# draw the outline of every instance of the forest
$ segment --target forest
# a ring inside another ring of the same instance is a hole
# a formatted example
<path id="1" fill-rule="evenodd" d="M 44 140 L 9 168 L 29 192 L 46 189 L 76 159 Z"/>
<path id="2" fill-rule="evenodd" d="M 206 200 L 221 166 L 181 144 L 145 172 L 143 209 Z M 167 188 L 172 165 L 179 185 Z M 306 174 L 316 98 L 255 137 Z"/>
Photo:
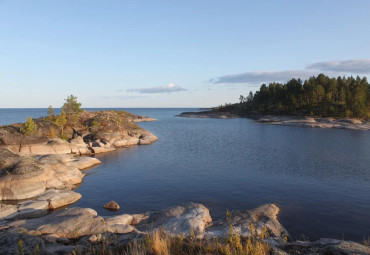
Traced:
<path id="1" fill-rule="evenodd" d="M 342 77 L 332 78 L 320 73 L 317 77 L 313 76 L 306 80 L 296 79 L 291 79 L 285 84 L 273 82 L 268 85 L 262 84 L 259 90 L 254 93 L 250 92 L 245 98 L 242 94 L 239 99 L 240 103 L 232 108 L 242 115 L 255 114 L 277 114 L 300 115 L 306 115 L 328 117 L 345 117 L 370 118 L 370 86 L 366 77 Z M 230 104 L 224 110 L 231 108 Z"/>

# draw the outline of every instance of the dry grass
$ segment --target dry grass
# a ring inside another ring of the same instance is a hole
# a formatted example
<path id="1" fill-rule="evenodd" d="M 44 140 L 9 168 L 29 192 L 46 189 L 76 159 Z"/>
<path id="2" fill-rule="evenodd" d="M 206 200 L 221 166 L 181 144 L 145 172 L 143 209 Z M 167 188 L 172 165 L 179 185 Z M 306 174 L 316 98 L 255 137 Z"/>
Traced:
<path id="1" fill-rule="evenodd" d="M 366 246 L 370 246 L 370 236 L 366 237 L 368 238 L 364 237 L 362 243 L 362 244 Z"/>
<path id="2" fill-rule="evenodd" d="M 249 237 L 245 238 L 234 233 L 223 238 L 203 239 L 199 239 L 192 235 L 186 237 L 182 235 L 174 237 L 169 235 L 162 230 L 158 230 L 148 235 L 141 239 L 136 239 L 124 246 L 119 246 L 116 244 L 110 244 L 106 239 L 97 246 L 92 247 L 87 251 L 75 251 L 70 254 L 75 255 L 89 254 L 110 255 L 183 255 L 213 254 L 220 255 L 264 255 L 271 254 L 271 248 L 258 237 Z"/>
<path id="3" fill-rule="evenodd" d="M 124 245 L 117 245 L 117 238 L 113 238 L 114 241 L 104 239 L 99 245 L 92 247 L 87 251 L 74 251 L 72 255 L 88 254 L 111 255 L 193 255 L 204 254 L 227 255 L 264 255 L 271 254 L 271 247 L 263 240 L 268 236 L 268 232 L 266 226 L 259 236 L 253 224 L 250 225 L 250 232 L 253 233 L 252 236 L 244 237 L 235 232 L 231 223 L 231 213 L 227 210 L 226 217 L 229 224 L 229 230 L 226 236 L 221 238 L 203 239 L 196 238 L 194 231 L 190 230 L 190 236 L 178 235 L 174 236 L 167 233 L 161 229 L 154 231 L 143 238 L 134 240 L 128 244 Z"/>

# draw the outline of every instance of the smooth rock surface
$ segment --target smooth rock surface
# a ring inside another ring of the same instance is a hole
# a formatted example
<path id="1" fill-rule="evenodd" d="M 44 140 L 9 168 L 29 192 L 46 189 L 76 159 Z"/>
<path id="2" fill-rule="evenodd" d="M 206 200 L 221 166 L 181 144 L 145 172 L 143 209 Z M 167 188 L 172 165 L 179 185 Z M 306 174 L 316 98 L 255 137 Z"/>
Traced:
<path id="1" fill-rule="evenodd" d="M 51 189 L 47 191 L 36 199 L 40 201 L 44 201 L 48 202 L 48 209 L 57 209 L 57 208 L 71 204 L 77 201 L 82 197 L 79 193 L 66 189 L 62 190 Z"/>
<path id="2" fill-rule="evenodd" d="M 289 235 L 285 228 L 281 225 L 277 219 L 277 216 L 279 212 L 279 208 L 273 204 L 267 204 L 252 210 L 239 210 L 231 212 L 230 222 L 233 227 L 235 232 L 243 236 L 247 236 L 254 235 L 256 232 L 259 236 L 263 232 L 266 226 L 267 233 L 269 237 L 288 237 Z M 225 220 L 221 220 L 214 223 L 212 227 L 206 233 L 211 236 L 223 236 L 228 233 L 230 223 Z"/>
<path id="3" fill-rule="evenodd" d="M 195 203 L 186 203 L 186 204 L 169 208 L 155 212 L 149 212 L 145 214 L 139 215 L 134 215 L 134 222 L 139 225 L 136 227 L 140 230 L 151 231 L 155 230 L 160 227 L 164 230 L 172 234 L 182 234 L 189 235 L 192 229 L 196 235 L 200 235 L 204 234 L 206 228 L 212 221 L 212 219 L 207 208 L 201 204 Z"/>

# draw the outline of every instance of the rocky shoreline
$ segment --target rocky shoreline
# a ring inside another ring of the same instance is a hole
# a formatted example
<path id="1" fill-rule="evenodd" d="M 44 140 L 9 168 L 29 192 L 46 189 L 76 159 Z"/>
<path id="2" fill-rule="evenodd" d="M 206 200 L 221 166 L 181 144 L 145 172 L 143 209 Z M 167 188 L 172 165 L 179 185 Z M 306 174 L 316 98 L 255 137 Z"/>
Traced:
<path id="1" fill-rule="evenodd" d="M 72 137 L 67 141 L 56 138 L 46 138 L 42 136 L 27 139 L 32 142 L 25 143 L 25 139 L 19 139 L 19 134 L 10 132 L 11 128 L 0 128 L 1 145 L 0 150 L 0 254 L 17 254 L 19 241 L 22 240 L 22 248 L 25 254 L 33 254 L 37 248 L 40 254 L 68 254 L 76 250 L 87 251 L 93 246 L 109 240 L 115 240 L 108 245 L 114 246 L 127 244 L 135 239 L 144 238 L 147 234 L 160 229 L 173 236 L 185 236 L 194 235 L 198 238 L 209 239 L 226 236 L 231 226 L 241 236 L 259 235 L 266 232 L 266 237 L 262 241 L 271 246 L 273 254 L 289 254 L 298 252 L 302 254 L 326 254 L 330 252 L 337 254 L 370 254 L 370 248 L 357 243 L 331 239 L 321 239 L 315 242 L 303 242 L 291 240 L 288 233 L 278 220 L 279 207 L 274 204 L 267 204 L 252 210 L 240 210 L 231 212 L 230 221 L 222 220 L 213 221 L 210 212 L 203 204 L 189 203 L 157 211 L 138 214 L 124 214 L 112 217 L 101 217 L 91 208 L 64 208 L 80 199 L 82 195 L 72 190 L 82 182 L 84 175 L 83 171 L 101 163 L 98 159 L 86 155 L 108 152 L 117 148 L 132 145 L 145 145 L 156 141 L 157 137 L 135 125 L 134 121 L 152 121 L 152 118 L 126 116 L 118 121 L 116 113 L 95 113 L 94 117 L 108 116 L 120 124 L 108 125 L 103 129 L 90 129 L 82 132 L 74 130 Z"/>
<path id="2" fill-rule="evenodd" d="M 277 220 L 279 209 L 275 204 L 267 204 L 252 210 L 245 210 L 231 211 L 230 216 L 231 221 L 221 220 L 213 221 L 209 211 L 204 205 L 195 203 L 187 203 L 182 205 L 172 207 L 158 211 L 152 211 L 139 214 L 124 214 L 112 217 L 103 217 L 98 215 L 96 211 L 89 208 L 68 208 L 39 218 L 16 220 L 5 220 L 0 222 L 0 254 L 17 254 L 17 241 L 22 240 L 22 247 L 25 254 L 33 254 L 34 250 L 39 248 L 39 254 L 70 254 L 77 251 L 90 251 L 92 246 L 104 244 L 108 249 L 127 244 L 134 240 L 143 239 L 147 235 L 156 231 L 163 231 L 172 236 L 192 237 L 211 240 L 215 238 L 223 238 L 229 234 L 231 225 L 235 233 L 242 237 L 266 235 L 260 241 L 271 247 L 271 253 L 280 255 L 295 254 L 370 254 L 370 247 L 349 241 L 323 238 L 315 242 L 291 240 L 287 231 Z"/>
<path id="3" fill-rule="evenodd" d="M 370 120 L 362 120 L 354 118 L 322 118 L 307 116 L 293 116 L 271 115 L 263 115 L 259 116 L 255 115 L 245 116 L 240 116 L 232 113 L 224 112 L 220 112 L 206 111 L 204 112 L 185 112 L 178 115 L 179 117 L 198 118 L 212 118 L 231 119 L 243 117 L 252 119 L 259 123 L 277 125 L 293 126 L 297 127 L 316 128 L 335 128 L 340 129 L 363 130 L 370 130 Z"/>

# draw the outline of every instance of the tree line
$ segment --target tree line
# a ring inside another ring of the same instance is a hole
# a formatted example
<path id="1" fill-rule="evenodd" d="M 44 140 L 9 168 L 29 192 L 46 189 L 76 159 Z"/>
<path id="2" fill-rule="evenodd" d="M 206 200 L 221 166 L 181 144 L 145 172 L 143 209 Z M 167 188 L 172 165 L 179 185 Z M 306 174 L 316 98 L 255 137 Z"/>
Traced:
<path id="1" fill-rule="evenodd" d="M 296 79 L 291 79 L 285 84 L 274 82 L 268 85 L 262 84 L 259 90 L 254 93 L 250 92 L 245 98 L 242 94 L 239 99 L 242 106 L 242 111 L 246 114 L 254 113 L 273 114 L 298 114 L 328 117 L 347 117 L 370 118 L 370 86 L 366 77 L 343 77 L 331 78 L 323 74 L 321 74 L 316 77 L 313 76 L 306 80 Z"/>

